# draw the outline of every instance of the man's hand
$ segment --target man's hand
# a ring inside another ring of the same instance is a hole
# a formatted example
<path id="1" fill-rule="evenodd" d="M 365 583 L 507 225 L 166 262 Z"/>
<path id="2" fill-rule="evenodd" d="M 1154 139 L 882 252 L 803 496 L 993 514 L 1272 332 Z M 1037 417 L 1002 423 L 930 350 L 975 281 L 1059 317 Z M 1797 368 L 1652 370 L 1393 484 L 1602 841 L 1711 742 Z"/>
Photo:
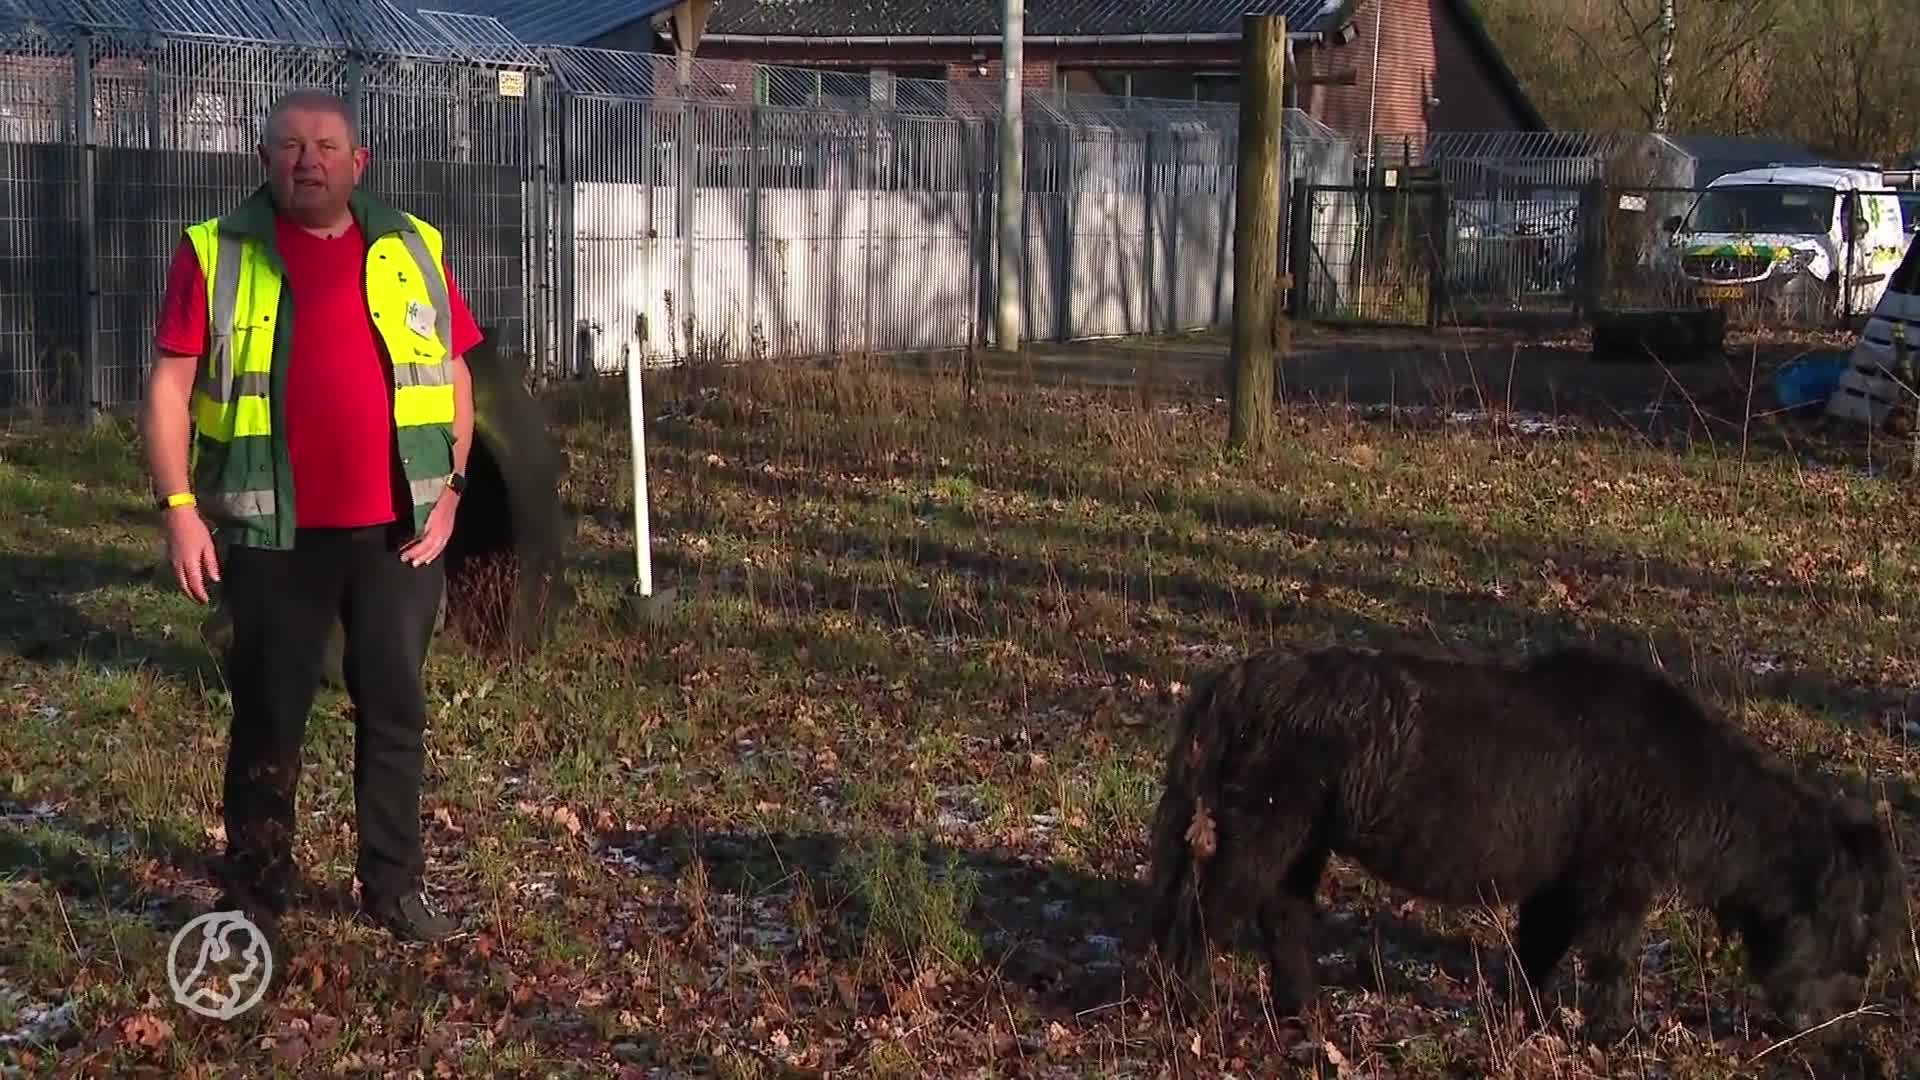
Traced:
<path id="1" fill-rule="evenodd" d="M 427 566 L 444 553 L 454 528 L 459 497 L 449 488 L 442 493 L 431 511 L 423 534 L 403 547 L 400 552 L 401 559 L 415 567 Z"/>
<path id="2" fill-rule="evenodd" d="M 164 524 L 169 560 L 182 591 L 202 605 L 209 603 L 207 583 L 221 581 L 215 547 L 209 530 L 195 506 L 180 506 L 166 510 Z"/>

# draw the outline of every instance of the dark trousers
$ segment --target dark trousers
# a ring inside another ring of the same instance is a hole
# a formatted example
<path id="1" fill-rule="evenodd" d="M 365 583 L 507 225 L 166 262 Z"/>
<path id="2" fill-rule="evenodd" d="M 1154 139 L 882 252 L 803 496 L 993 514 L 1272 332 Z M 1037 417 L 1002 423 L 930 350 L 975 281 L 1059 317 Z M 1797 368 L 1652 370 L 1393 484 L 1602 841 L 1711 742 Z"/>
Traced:
<path id="1" fill-rule="evenodd" d="M 408 530 L 398 525 L 346 530 L 300 530 L 290 551 L 232 547 L 222 566 L 224 600 L 233 618 L 232 644 L 224 666 L 234 712 L 223 794 L 227 838 L 226 883 L 237 899 L 284 913 L 294 879 L 295 800 L 307 721 L 318 690 L 336 617 L 345 631 L 343 673 L 356 721 L 354 786 L 358 841 L 357 869 L 364 896 L 393 895 L 418 885 L 424 870 L 419 808 L 424 760 L 425 696 L 422 673 L 444 584 L 443 560 L 415 569 L 397 555 Z"/>

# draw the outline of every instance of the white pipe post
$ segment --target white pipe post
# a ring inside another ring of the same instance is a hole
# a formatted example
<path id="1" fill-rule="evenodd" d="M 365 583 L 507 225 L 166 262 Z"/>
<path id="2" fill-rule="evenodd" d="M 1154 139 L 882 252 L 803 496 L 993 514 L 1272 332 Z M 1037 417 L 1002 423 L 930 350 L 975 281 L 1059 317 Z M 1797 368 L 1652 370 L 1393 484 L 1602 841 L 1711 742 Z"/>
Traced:
<path id="1" fill-rule="evenodd" d="M 651 597 L 653 593 L 650 522 L 647 477 L 643 386 L 644 354 L 636 348 L 627 369 L 627 385 L 629 401 L 630 444 L 632 448 L 633 473 L 634 525 L 637 566 L 638 590 L 641 597 Z"/>
<path id="2" fill-rule="evenodd" d="M 998 259 L 996 325 L 996 349 L 1001 352 L 1016 352 L 1019 348 L 1021 312 L 1021 269 L 1024 255 L 1023 204 L 1023 0 L 1004 0 L 1002 63 L 1003 100 L 999 130 Z"/>

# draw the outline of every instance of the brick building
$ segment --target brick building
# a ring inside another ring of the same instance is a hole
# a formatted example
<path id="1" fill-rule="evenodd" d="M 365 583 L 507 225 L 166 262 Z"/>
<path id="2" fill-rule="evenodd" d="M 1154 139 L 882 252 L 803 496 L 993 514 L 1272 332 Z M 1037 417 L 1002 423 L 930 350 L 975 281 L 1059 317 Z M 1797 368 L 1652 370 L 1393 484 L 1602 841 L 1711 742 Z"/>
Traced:
<path id="1" fill-rule="evenodd" d="M 1239 96 L 1238 49 L 1241 14 L 1249 11 L 1287 16 L 1291 57 L 1287 102 L 1356 140 L 1367 135 L 1417 136 L 1429 131 L 1545 130 L 1545 125 L 1471 8 L 1471 0 L 1050 0 L 1029 5 L 1024 31 L 1027 85 L 1077 93 L 1230 102 Z M 932 109 L 956 99 L 996 101 L 999 70 L 1001 0 L 714 0 L 699 54 L 703 59 L 749 61 L 795 69 L 736 88 L 767 104 L 800 105 L 825 97 L 895 100 L 890 87 L 907 86 Z M 674 50 L 671 17 L 592 0 L 444 0 L 439 6 L 495 15 L 522 40 L 658 53 Z M 938 80 L 945 89 L 895 79 Z"/>

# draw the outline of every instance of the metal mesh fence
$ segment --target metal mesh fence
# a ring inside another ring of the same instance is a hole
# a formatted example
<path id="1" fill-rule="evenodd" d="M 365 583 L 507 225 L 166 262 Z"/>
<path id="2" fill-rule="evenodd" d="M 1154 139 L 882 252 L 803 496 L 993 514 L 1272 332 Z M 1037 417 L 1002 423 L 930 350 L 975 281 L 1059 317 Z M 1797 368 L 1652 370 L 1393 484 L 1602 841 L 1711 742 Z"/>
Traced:
<path id="1" fill-rule="evenodd" d="M 388 0 L 294 0 L 224 9 L 200 0 L 15 0 L 0 17 L 0 216 L 8 241 L 0 256 L 0 407 L 120 406 L 139 399 L 168 262 L 186 225 L 227 210 L 259 185 L 258 126 L 277 96 L 297 88 L 328 88 L 351 100 L 372 159 L 363 186 L 442 227 L 450 269 L 483 326 L 548 372 L 609 371 L 696 354 L 804 355 L 985 345 L 993 330 L 998 83 L 784 69 L 746 63 L 522 44 L 487 17 L 401 10 Z M 1034 340 L 1203 328 L 1231 314 L 1235 108 L 1026 90 L 1022 336 Z M 1326 179 L 1351 170 L 1352 147 L 1297 111 L 1288 112 L 1289 174 Z"/>
<path id="2" fill-rule="evenodd" d="M 682 71 L 674 58 L 595 49 L 541 49 L 554 81 L 560 168 L 558 308 L 570 316 L 558 349 L 565 368 L 604 370 L 691 355 L 796 355 L 963 347 L 989 342 L 996 253 L 997 84 L 899 78 L 887 74 L 789 70 L 730 61 L 701 61 Z M 1233 109 L 1176 102 L 1130 103 L 1029 89 L 1024 97 L 1022 336 L 1040 339 L 1134 334 L 1208 325 L 1231 309 L 1231 177 L 1238 116 Z"/>
<path id="3" fill-rule="evenodd" d="M 1678 187 L 1591 182 L 1580 186 L 1533 184 L 1510 190 L 1471 188 L 1464 193 L 1438 181 L 1394 188 L 1358 185 L 1311 185 L 1296 193 L 1296 215 L 1305 214 L 1306 229 L 1289 251 L 1299 313 L 1315 320 L 1410 324 L 1493 324 L 1517 315 L 1530 323 L 1577 323 L 1598 310 L 1723 308 L 1732 327 L 1830 330 L 1874 311 L 1917 232 L 1909 190 L 1849 186 L 1834 173 L 1809 172 L 1804 179 Z"/>

